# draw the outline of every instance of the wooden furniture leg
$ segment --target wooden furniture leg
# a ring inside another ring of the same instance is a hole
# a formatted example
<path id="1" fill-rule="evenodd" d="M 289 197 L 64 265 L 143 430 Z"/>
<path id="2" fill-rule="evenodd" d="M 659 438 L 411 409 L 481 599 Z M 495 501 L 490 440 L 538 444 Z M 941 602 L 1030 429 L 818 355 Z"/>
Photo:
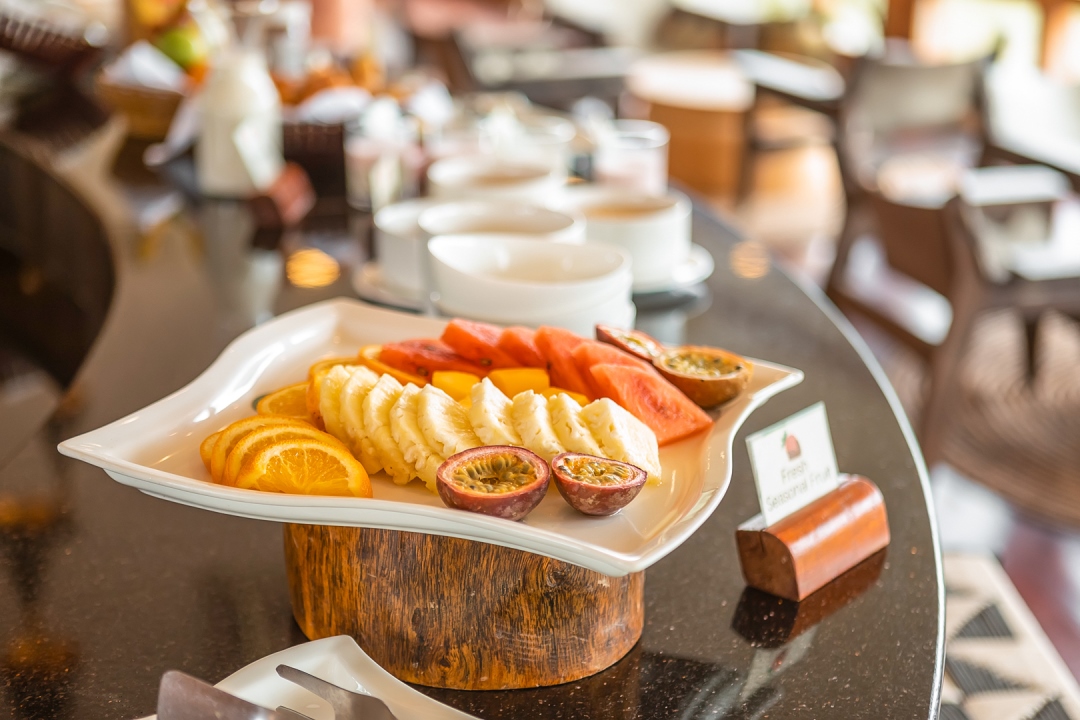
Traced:
<path id="1" fill-rule="evenodd" d="M 975 277 L 963 277 L 958 280 L 956 294 L 949 298 L 953 315 L 951 325 L 944 341 L 932 351 L 929 366 L 930 378 L 921 416 L 919 438 L 925 461 L 928 468 L 943 458 L 944 434 L 947 427 L 946 417 L 948 410 L 949 400 L 956 388 L 964 353 L 974 328 L 976 320 L 984 305 L 984 291 Z"/>
<path id="2" fill-rule="evenodd" d="M 1038 327 L 1040 316 L 1037 314 L 1024 313 L 1022 317 L 1024 327 L 1026 342 L 1026 380 L 1029 386 L 1034 384 L 1037 367 L 1037 353 Z"/>

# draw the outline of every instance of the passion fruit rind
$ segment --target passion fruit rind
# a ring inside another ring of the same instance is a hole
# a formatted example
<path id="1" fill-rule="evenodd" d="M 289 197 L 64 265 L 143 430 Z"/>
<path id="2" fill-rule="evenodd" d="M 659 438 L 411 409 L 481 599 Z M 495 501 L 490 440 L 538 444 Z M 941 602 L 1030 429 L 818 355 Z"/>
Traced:
<path id="1" fill-rule="evenodd" d="M 446 505 L 453 508 L 480 513 L 515 521 L 523 518 L 540 503 L 547 491 L 551 474 L 547 463 L 538 455 L 524 448 L 509 446 L 484 446 L 463 451 L 452 456 L 442 463 L 437 471 L 437 491 Z"/>
<path id="2" fill-rule="evenodd" d="M 664 352 L 665 348 L 661 343 L 645 333 L 637 330 L 626 330 L 599 324 L 595 326 L 595 335 L 597 340 L 614 346 L 649 363 L 653 362 L 654 358 Z"/>
<path id="3" fill-rule="evenodd" d="M 587 515 L 598 516 L 611 515 L 631 502 L 638 494 L 646 482 L 647 474 L 644 470 L 628 463 L 580 453 L 567 452 L 557 455 L 552 461 L 551 466 L 557 488 L 566 501 L 577 510 Z"/>
<path id="4" fill-rule="evenodd" d="M 684 346 L 667 350 L 653 359 L 652 363 L 664 377 L 678 388 L 694 402 L 704 408 L 712 407 L 733 399 L 746 388 L 752 375 L 753 367 L 745 358 L 721 349 L 701 346 Z"/>

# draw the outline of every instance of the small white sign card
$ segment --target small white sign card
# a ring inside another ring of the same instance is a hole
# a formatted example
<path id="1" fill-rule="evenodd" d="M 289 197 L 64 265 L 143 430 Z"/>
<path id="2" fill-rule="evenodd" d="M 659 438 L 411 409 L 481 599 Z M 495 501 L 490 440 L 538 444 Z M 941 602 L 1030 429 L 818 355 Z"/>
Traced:
<path id="1" fill-rule="evenodd" d="M 767 527 L 839 487 L 838 470 L 824 403 L 819 402 L 747 438 L 747 445 L 756 482 L 760 506 Z"/>

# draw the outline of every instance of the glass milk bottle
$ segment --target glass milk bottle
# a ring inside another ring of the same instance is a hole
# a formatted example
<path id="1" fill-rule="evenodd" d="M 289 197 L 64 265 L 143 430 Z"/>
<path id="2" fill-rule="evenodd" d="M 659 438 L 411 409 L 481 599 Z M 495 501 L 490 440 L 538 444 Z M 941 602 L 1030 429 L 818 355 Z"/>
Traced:
<path id="1" fill-rule="evenodd" d="M 195 150 L 196 170 L 200 192 L 206 195 L 220 197 L 250 197 L 268 188 L 278 177 L 283 167 L 281 110 L 278 92 L 268 72 L 263 54 L 255 49 L 235 48 L 225 51 L 215 63 L 207 79 L 201 102 L 201 132 Z"/>

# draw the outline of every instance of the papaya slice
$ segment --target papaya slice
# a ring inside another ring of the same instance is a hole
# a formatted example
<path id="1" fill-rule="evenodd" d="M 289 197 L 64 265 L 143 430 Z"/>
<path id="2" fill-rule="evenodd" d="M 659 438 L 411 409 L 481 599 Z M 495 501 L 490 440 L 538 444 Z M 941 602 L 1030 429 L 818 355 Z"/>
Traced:
<path id="1" fill-rule="evenodd" d="M 589 368 L 593 381 L 604 397 L 609 398 L 623 407 L 653 430 L 661 447 L 712 427 L 712 418 L 677 388 L 657 373 L 643 368 L 626 365 L 602 364 Z"/>
<path id="2" fill-rule="evenodd" d="M 480 382 L 480 377 L 471 373 L 439 370 L 432 373 L 431 382 L 436 388 L 444 391 L 455 400 L 460 402 L 469 397 L 473 386 Z"/>
<path id="3" fill-rule="evenodd" d="M 528 390 L 540 394 L 550 387 L 550 379 L 548 373 L 540 368 L 495 369 L 488 375 L 488 379 L 501 391 L 508 397 L 512 399 L 517 395 Z"/>
<path id="4" fill-rule="evenodd" d="M 591 396 L 591 388 L 589 380 L 579 370 L 573 359 L 572 353 L 575 348 L 587 340 L 565 329 L 543 326 L 536 331 L 535 340 L 538 349 L 546 362 L 551 384 L 584 395 Z"/>
<path id="5" fill-rule="evenodd" d="M 518 326 L 504 328 L 501 333 L 497 344 L 498 348 L 515 359 L 521 367 L 546 368 L 546 362 L 536 345 L 535 336 L 535 331 L 529 328 Z"/>
<path id="6" fill-rule="evenodd" d="M 447 370 L 470 373 L 479 376 L 487 375 L 487 368 L 469 360 L 456 353 L 440 340 L 434 339 L 412 339 L 399 342 L 384 344 L 379 354 L 378 361 L 396 370 L 423 378 L 425 382 L 429 381 L 433 373 L 438 370 Z"/>
<path id="7" fill-rule="evenodd" d="M 453 319 L 447 325 L 441 337 L 442 342 L 459 355 L 486 368 L 507 368 L 518 367 L 519 363 L 510 355 L 497 346 L 502 330 L 498 327 L 490 324 L 459 319 Z"/>

